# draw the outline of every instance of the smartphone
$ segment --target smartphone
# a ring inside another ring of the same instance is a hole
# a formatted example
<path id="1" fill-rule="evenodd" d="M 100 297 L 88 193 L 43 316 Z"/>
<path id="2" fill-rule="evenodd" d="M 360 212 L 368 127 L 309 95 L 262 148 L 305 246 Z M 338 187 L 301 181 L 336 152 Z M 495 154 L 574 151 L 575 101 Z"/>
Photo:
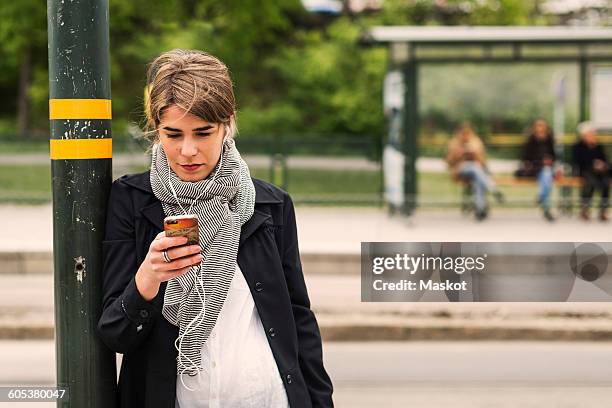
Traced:
<path id="1" fill-rule="evenodd" d="M 164 228 L 166 237 L 184 236 L 188 238 L 186 245 L 199 245 L 198 216 L 194 214 L 195 215 L 189 215 L 169 216 L 164 219 Z"/>

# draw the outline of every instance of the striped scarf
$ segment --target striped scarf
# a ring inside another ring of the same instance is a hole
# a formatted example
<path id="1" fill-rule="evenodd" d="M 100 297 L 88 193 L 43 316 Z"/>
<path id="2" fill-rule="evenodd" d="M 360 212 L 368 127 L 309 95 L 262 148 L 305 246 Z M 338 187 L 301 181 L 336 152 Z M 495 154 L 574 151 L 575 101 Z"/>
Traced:
<path id="1" fill-rule="evenodd" d="M 223 145 L 222 158 L 208 177 L 196 182 L 183 182 L 170 167 L 162 145 L 158 143 L 153 146 L 150 179 L 154 194 L 161 202 L 166 216 L 183 215 L 182 208 L 198 217 L 199 243 L 203 259 L 199 265 L 193 267 L 185 274 L 168 281 L 165 293 L 162 314 L 172 324 L 179 327 L 179 335 L 174 344 L 178 351 L 177 362 L 177 374 L 186 373 L 191 376 L 198 374 L 205 366 L 201 360 L 201 349 L 212 331 L 226 298 L 236 267 L 238 247 L 242 224 L 249 220 L 254 211 L 255 191 L 247 165 L 242 159 L 232 139 L 227 139 Z"/>

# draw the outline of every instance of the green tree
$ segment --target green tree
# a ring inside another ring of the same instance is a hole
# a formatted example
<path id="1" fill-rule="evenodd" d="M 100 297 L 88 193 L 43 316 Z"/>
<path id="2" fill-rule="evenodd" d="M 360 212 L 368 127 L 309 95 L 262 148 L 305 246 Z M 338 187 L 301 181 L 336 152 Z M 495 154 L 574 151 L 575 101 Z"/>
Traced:
<path id="1" fill-rule="evenodd" d="M 271 105 L 271 109 L 280 110 L 278 104 L 286 104 L 293 107 L 299 112 L 299 118 L 293 122 L 302 133 L 342 133 L 371 135 L 381 133 L 383 124 L 382 117 L 382 80 L 385 68 L 386 51 L 382 48 L 365 50 L 358 45 L 358 39 L 361 29 L 347 18 L 342 18 L 323 31 L 304 31 L 297 35 L 298 45 L 284 48 L 279 54 L 269 60 L 269 66 L 276 70 L 283 81 L 286 92 L 282 100 Z M 265 124 L 273 129 L 280 128 L 277 126 Z"/>
<path id="2" fill-rule="evenodd" d="M 16 132 L 22 135 L 27 133 L 31 120 L 31 91 L 33 79 L 39 80 L 41 67 L 46 66 L 47 44 L 46 15 L 46 8 L 40 1 L 32 0 L 22 0 L 18 1 L 6 1 L 0 2 L 0 53 L 0 73 L 2 86 L 13 99 L 3 103 L 0 109 L 0 115 L 8 113 L 16 113 Z M 37 81 L 36 86 L 40 85 Z"/>
<path id="3" fill-rule="evenodd" d="M 540 0 L 384 0 L 381 11 L 354 15 L 344 1 L 344 16 L 333 20 L 306 13 L 299 0 L 161 0 L 153 2 L 142 0 L 110 0 L 111 77 L 113 88 L 113 128 L 116 136 L 124 133 L 129 122 L 141 122 L 143 93 L 147 63 L 159 53 L 176 47 L 202 49 L 220 57 L 230 68 L 235 82 L 239 113 L 239 128 L 243 134 L 322 134 L 384 135 L 385 123 L 382 111 L 382 82 L 386 70 L 387 56 L 385 47 L 363 48 L 358 45 L 359 34 L 373 25 L 538 24 L 545 22 L 538 10 Z M 0 92 L 11 97 L 0 108 L 0 117 L 22 132 L 29 126 L 46 132 L 48 94 L 46 20 L 44 4 L 34 0 L 0 2 Z M 452 122 L 452 115 L 434 100 L 429 111 L 441 118 L 445 115 Z"/>

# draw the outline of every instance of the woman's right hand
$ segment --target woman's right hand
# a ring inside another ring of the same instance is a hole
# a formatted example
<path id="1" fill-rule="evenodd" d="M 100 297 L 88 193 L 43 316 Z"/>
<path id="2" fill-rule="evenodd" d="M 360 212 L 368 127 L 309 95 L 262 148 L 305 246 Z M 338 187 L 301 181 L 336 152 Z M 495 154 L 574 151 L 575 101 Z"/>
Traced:
<path id="1" fill-rule="evenodd" d="M 140 266 L 135 278 L 137 288 L 144 299 L 148 301 L 154 298 L 157 294 L 161 283 L 186 273 L 191 269 L 191 267 L 200 263 L 202 259 L 200 252 L 200 246 L 196 245 L 184 246 L 188 239 L 185 237 L 166 237 L 164 231 L 161 231 L 152 242 L 145 259 Z M 168 257 L 173 260 L 169 263 L 164 260 L 163 253 L 166 249 Z"/>

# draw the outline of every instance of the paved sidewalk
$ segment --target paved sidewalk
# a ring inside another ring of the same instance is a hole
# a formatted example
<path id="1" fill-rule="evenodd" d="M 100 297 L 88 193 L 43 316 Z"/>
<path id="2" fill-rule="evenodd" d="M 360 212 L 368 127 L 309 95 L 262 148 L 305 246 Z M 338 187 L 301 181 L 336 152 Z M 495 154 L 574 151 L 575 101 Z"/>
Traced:
<path id="1" fill-rule="evenodd" d="M 324 276 L 307 274 L 306 278 L 312 305 L 326 340 L 465 340 L 469 339 L 538 340 L 612 340 L 612 304 L 608 303 L 370 303 L 362 303 L 360 299 L 360 281 L 358 276 Z M 40 275 L 0 275 L 0 338 L 53 338 L 53 276 Z"/>
<path id="2" fill-rule="evenodd" d="M 383 209 L 365 208 L 337 208 L 298 206 L 296 210 L 300 248 L 305 253 L 359 254 L 361 241 L 386 241 L 435 242 L 466 241 L 499 242 L 607 242 L 612 236 L 612 223 L 602 223 L 597 221 L 583 222 L 576 217 L 561 217 L 554 223 L 547 223 L 536 209 L 526 210 L 494 209 L 489 219 L 478 224 L 472 217 L 462 216 L 458 210 L 439 211 L 427 210 L 417 211 L 413 217 L 407 218 L 398 216 L 390 217 Z M 0 251 L 52 251 L 53 212 L 51 203 L 38 206 L 0 205 L 0 216 L 4 231 L 11 231 L 0 236 Z"/>
<path id="3" fill-rule="evenodd" d="M 311 300 L 311 307 L 315 311 L 325 340 L 335 341 L 358 340 L 572 340 L 612 340 L 612 304 L 608 303 L 362 303 L 360 299 L 360 280 L 358 276 L 327 276 L 306 274 L 306 280 Z M 0 275 L 0 339 L 39 338 L 53 338 L 54 317 L 53 310 L 53 276 L 40 275 Z"/>
<path id="4" fill-rule="evenodd" d="M 462 216 L 458 209 L 444 211 L 424 210 L 417 211 L 413 217 L 407 218 L 398 216 L 390 217 L 384 210 L 363 208 L 357 209 L 299 207 L 296 209 L 301 250 L 308 252 L 359 253 L 361 241 L 414 242 L 579 242 L 607 242 L 612 236 L 612 223 L 602 223 L 597 221 L 583 222 L 576 217 L 561 217 L 553 224 L 545 221 L 538 210 L 493 209 L 490 216 L 486 221 L 478 223 L 472 217 Z"/>
<path id="5" fill-rule="evenodd" d="M 517 408 L 609 408 L 612 397 L 612 344 L 591 342 L 427 342 L 327 342 L 323 344 L 323 361 L 334 387 L 333 398 L 336 407 L 361 408 L 381 407 L 388 408 Z M 27 386 L 53 385 L 56 381 L 55 366 L 55 348 L 52 340 L 11 341 L 3 339 L 0 343 L 0 384 Z M 11 406 L 18 408 L 56 408 L 56 403 L 0 403 L 0 407 Z M 117 355 L 119 365 L 122 356 Z"/>
<path id="6" fill-rule="evenodd" d="M 384 211 L 376 209 L 297 207 L 297 213 L 301 253 L 313 308 L 317 314 L 324 337 L 329 340 L 507 339 L 570 340 L 612 340 L 612 303 L 360 303 L 359 253 L 361 241 L 608 241 L 612 231 L 612 225 L 593 222 L 586 224 L 574 218 L 562 219 L 551 225 L 542 220 L 537 211 L 496 211 L 488 221 L 480 224 L 455 212 L 418 211 L 411 219 L 387 216 Z M 53 334 L 53 282 L 50 264 L 46 273 L 22 274 L 10 270 L 0 273 L 0 338 L 51 338 Z M 52 259 L 52 205 L 34 206 L 4 206 L 0 207 L 5 234 L 0 235 L 0 257 L 17 253 L 24 259 L 36 258 L 37 253 L 47 254 L 46 263 Z"/>

